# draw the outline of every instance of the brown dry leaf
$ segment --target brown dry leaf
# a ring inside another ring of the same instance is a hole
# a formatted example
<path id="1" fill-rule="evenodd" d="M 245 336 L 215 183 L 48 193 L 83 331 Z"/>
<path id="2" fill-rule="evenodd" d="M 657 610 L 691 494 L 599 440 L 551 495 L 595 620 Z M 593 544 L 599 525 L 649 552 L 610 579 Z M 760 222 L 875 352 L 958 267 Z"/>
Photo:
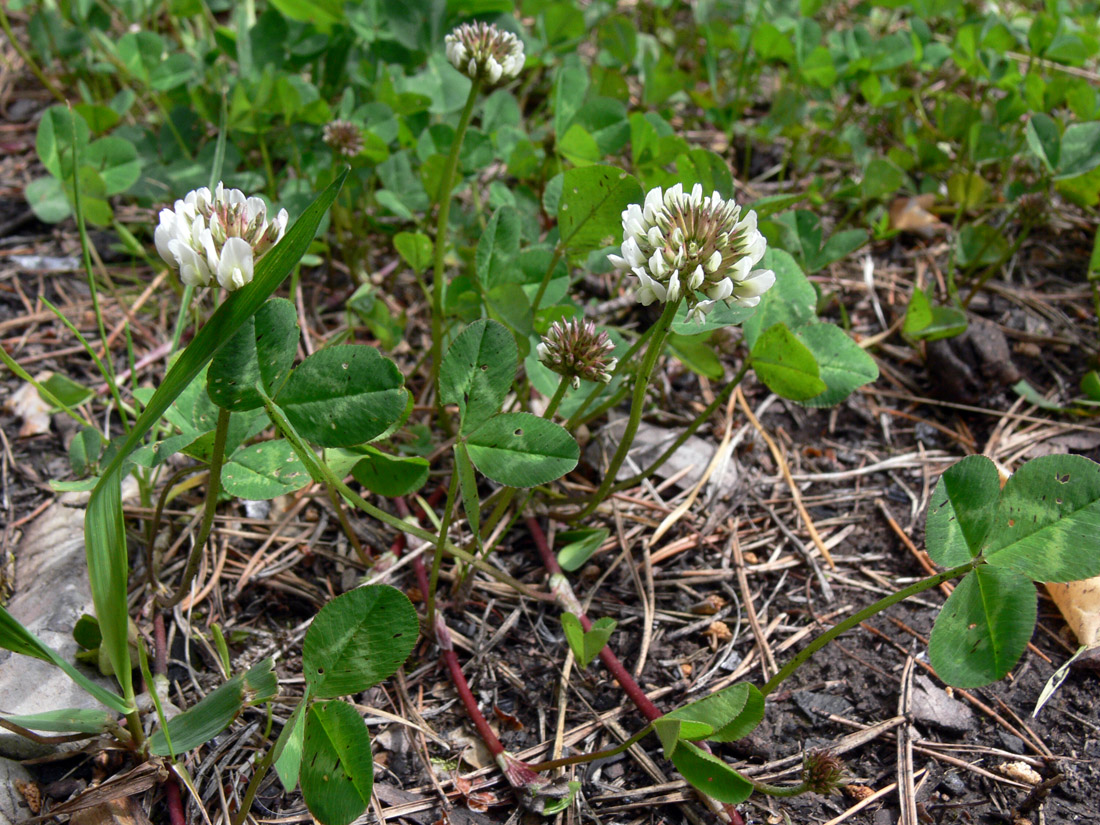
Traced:
<path id="1" fill-rule="evenodd" d="M 43 434 L 49 432 L 50 422 L 50 405 L 42 399 L 34 386 L 28 383 L 20 387 L 4 404 L 5 409 L 23 420 L 23 424 L 18 434 L 22 438 Z M 35 379 L 41 382 L 49 378 L 53 373 L 41 373 Z"/>
<path id="2" fill-rule="evenodd" d="M 843 787 L 843 792 L 855 801 L 862 801 L 874 795 L 875 791 L 871 788 L 865 785 L 857 784 L 849 784 Z"/>
<path id="3" fill-rule="evenodd" d="M 149 819 L 132 797 L 142 793 L 167 778 L 168 770 L 160 760 L 153 760 L 139 765 L 127 772 L 97 786 L 89 788 L 76 797 L 58 805 L 53 805 L 48 813 L 25 820 L 24 825 L 29 825 L 64 814 L 72 814 L 70 822 L 79 825 L 150 825 Z"/>
<path id="4" fill-rule="evenodd" d="M 724 598 L 716 594 L 713 594 L 708 596 L 700 602 L 693 605 L 689 608 L 690 612 L 697 615 L 713 615 L 719 612 L 722 608 L 726 606 L 727 602 Z"/>
<path id="5" fill-rule="evenodd" d="M 947 227 L 937 216 L 929 211 L 935 201 L 936 193 L 926 193 L 918 196 L 900 196 L 894 199 L 889 208 L 889 226 L 894 230 L 914 233 L 927 238 L 946 231 Z"/>
<path id="6" fill-rule="evenodd" d="M 125 797 L 115 799 L 99 805 L 79 811 L 73 814 L 69 821 L 71 825 L 151 825 L 151 821 L 142 808 L 133 797 Z"/>
<path id="7" fill-rule="evenodd" d="M 1046 583 L 1047 589 L 1080 644 L 1090 648 L 1100 645 L 1100 576 L 1085 580 L 1065 583 Z"/>
<path id="8" fill-rule="evenodd" d="M 726 642 L 733 638 L 732 632 L 727 624 L 721 621 L 716 621 L 711 623 L 703 633 L 703 635 L 708 637 L 712 649 L 716 649 L 721 643 Z"/>
<path id="9" fill-rule="evenodd" d="M 42 808 L 42 792 L 38 784 L 32 781 L 27 781 L 15 780 L 13 784 L 18 792 L 22 795 L 28 806 L 32 814 L 36 815 L 40 813 Z"/>

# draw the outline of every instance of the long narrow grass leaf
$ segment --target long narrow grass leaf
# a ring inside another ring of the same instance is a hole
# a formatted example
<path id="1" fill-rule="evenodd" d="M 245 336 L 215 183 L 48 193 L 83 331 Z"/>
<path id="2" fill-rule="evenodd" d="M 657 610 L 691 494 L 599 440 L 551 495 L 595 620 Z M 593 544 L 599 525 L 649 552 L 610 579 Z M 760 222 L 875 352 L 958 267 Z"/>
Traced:
<path id="1" fill-rule="evenodd" d="M 39 639 L 10 614 L 6 609 L 0 606 L 0 646 L 14 652 L 49 662 L 60 668 L 84 690 L 105 706 L 118 713 L 122 714 L 129 711 L 128 703 L 121 697 L 91 680 Z"/>
<path id="2" fill-rule="evenodd" d="M 128 435 L 122 447 L 106 468 L 89 501 L 85 519 L 85 546 L 93 599 L 103 636 L 103 645 L 118 677 L 127 701 L 132 701 L 133 693 L 131 663 L 127 637 L 127 588 L 129 565 L 121 500 L 122 464 L 178 396 L 244 322 L 256 312 L 299 261 L 312 240 L 322 217 L 335 198 L 346 176 L 346 170 L 305 211 L 276 246 L 257 265 L 252 283 L 233 293 L 200 330 L 169 372 Z"/>

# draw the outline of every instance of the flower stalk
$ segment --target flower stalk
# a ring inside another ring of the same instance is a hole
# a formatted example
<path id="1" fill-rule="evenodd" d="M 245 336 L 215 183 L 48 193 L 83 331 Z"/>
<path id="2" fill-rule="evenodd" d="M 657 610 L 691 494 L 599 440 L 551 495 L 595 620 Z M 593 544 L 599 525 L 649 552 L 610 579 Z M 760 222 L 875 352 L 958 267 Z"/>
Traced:
<path id="1" fill-rule="evenodd" d="M 984 563 L 982 559 L 974 559 L 966 563 L 921 580 L 878 601 L 838 623 L 817 637 L 767 681 L 760 691 L 766 697 L 775 691 L 783 681 L 791 675 L 815 653 L 841 634 L 878 614 L 886 608 L 943 583 L 962 576 Z"/>
<path id="2" fill-rule="evenodd" d="M 199 568 L 204 548 L 211 532 L 221 488 L 221 470 L 224 462 L 231 412 L 223 408 L 219 408 L 210 462 L 203 516 L 198 536 L 190 552 L 180 585 L 176 593 L 167 599 L 162 599 L 159 595 L 156 600 L 158 607 L 169 609 L 178 605 L 189 591 Z"/>
<path id="3" fill-rule="evenodd" d="M 437 195 L 438 207 L 436 233 L 433 263 L 433 278 L 431 298 L 432 316 L 431 372 L 429 386 L 436 386 L 442 355 L 443 321 L 444 263 L 452 190 L 461 148 L 481 86 L 481 80 L 474 78 L 455 133 Z"/>
<path id="4" fill-rule="evenodd" d="M 679 305 L 679 300 L 666 303 L 647 348 L 642 365 L 636 378 L 629 419 L 618 446 L 606 471 L 600 486 L 587 505 L 575 516 L 575 520 L 583 518 L 595 510 L 608 494 L 631 446 L 639 426 L 649 380 L 664 344 L 665 338 Z"/>

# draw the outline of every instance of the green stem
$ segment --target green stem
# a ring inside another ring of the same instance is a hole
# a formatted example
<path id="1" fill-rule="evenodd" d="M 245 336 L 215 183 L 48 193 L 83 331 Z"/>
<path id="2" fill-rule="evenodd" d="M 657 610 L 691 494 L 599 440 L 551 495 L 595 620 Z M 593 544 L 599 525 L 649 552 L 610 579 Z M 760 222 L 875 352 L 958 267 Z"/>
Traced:
<path id="1" fill-rule="evenodd" d="M 157 600 L 161 607 L 171 608 L 178 604 L 189 591 L 200 564 L 203 550 L 211 532 L 218 500 L 221 490 L 221 471 L 224 460 L 230 419 L 230 411 L 219 408 L 209 472 L 204 511 L 198 537 L 192 549 L 178 590 L 168 601 Z"/>
<path id="2" fill-rule="evenodd" d="M 563 252 L 563 245 L 559 242 L 555 247 L 550 263 L 544 275 L 532 302 L 531 307 L 532 315 L 536 314 L 543 298 L 557 264 L 561 259 Z"/>
<path id="3" fill-rule="evenodd" d="M 341 527 L 360 560 L 366 567 L 370 566 L 371 560 L 364 549 L 360 540 L 353 528 L 344 509 L 344 505 L 337 491 L 330 485 L 325 483 L 326 492 L 340 523 Z"/>
<path id="4" fill-rule="evenodd" d="M 243 825 L 251 808 L 256 795 L 274 761 L 275 746 L 271 746 L 267 750 L 256 765 L 255 771 L 250 780 L 240 806 L 232 821 L 232 825 Z"/>
<path id="5" fill-rule="evenodd" d="M 480 79 L 473 79 L 472 84 L 455 133 L 438 193 L 438 215 L 433 264 L 432 305 L 432 316 L 431 373 L 429 385 L 434 386 L 437 380 L 442 354 L 444 258 L 453 184 L 459 161 L 460 151 L 481 86 Z M 437 393 L 437 403 L 442 407 Z"/>
<path id="6" fill-rule="evenodd" d="M 760 691 L 765 697 L 774 692 L 777 687 L 817 651 L 848 630 L 871 618 L 883 610 L 910 597 L 950 580 L 966 574 L 984 562 L 979 557 L 959 566 L 921 580 L 876 602 L 837 624 L 817 637 L 780 670 L 768 680 Z"/>
<path id="7" fill-rule="evenodd" d="M 485 539 L 492 535 L 493 530 L 504 515 L 509 505 L 516 495 L 517 488 L 509 487 L 503 494 L 501 499 L 495 506 L 489 519 L 482 523 L 481 536 Z M 570 384 L 568 380 L 563 377 L 550 400 L 542 417 L 547 420 L 552 420 Z M 530 499 L 532 491 L 528 490 L 526 496 L 517 509 L 517 513 L 521 512 L 523 508 Z"/>
<path id="8" fill-rule="evenodd" d="M 601 484 L 589 503 L 574 519 L 580 519 L 592 513 L 609 493 L 617 473 L 624 461 L 639 427 L 649 380 L 663 347 L 666 334 L 675 316 L 680 302 L 667 302 L 650 341 L 640 370 L 636 378 L 630 415 L 626 428 Z"/>
<path id="9" fill-rule="evenodd" d="M 550 400 L 542 417 L 547 420 L 553 420 L 554 415 L 560 405 L 571 382 L 564 377 L 560 381 L 558 386 Z"/>
<path id="10" fill-rule="evenodd" d="M 423 594 L 426 603 L 428 627 L 434 627 L 435 609 L 435 595 L 445 546 L 455 506 L 455 502 L 459 484 L 459 475 L 457 465 L 451 475 L 445 506 L 438 536 L 435 545 L 435 551 L 430 572 L 428 593 Z"/>
<path id="11" fill-rule="evenodd" d="M 270 419 L 279 431 L 291 444 L 296 454 L 316 481 L 330 484 L 346 499 L 367 514 L 404 533 L 434 545 L 439 541 L 439 536 L 406 521 L 369 503 L 353 490 L 323 462 L 319 460 L 313 451 L 300 436 L 280 408 L 258 388 L 263 398 L 265 409 Z M 444 551 L 451 556 L 472 565 L 493 578 L 511 586 L 519 593 L 540 600 L 552 600 L 551 596 L 535 591 L 507 574 L 478 559 L 473 555 L 444 540 Z"/>
<path id="12" fill-rule="evenodd" d="M 9 41 L 26 65 L 45 88 L 63 105 L 67 102 L 63 94 L 45 75 L 26 49 L 24 49 L 17 39 L 11 27 L 10 22 L 4 10 L 4 6 L 0 4 L 0 24 Z"/>
<path id="13" fill-rule="evenodd" d="M 801 795 L 811 791 L 811 787 L 805 782 L 790 786 L 781 786 L 755 781 L 748 777 L 743 777 L 752 785 L 754 791 L 760 793 L 770 796 L 783 798 L 787 798 Z"/>
<path id="14" fill-rule="evenodd" d="M 79 180 L 79 151 L 75 141 L 72 148 L 73 154 L 73 182 L 74 210 L 81 244 L 83 263 L 89 286 L 90 296 L 104 359 L 99 365 L 102 372 L 105 368 L 104 377 L 120 415 L 124 431 L 129 431 L 129 421 L 119 393 L 112 361 L 108 349 L 108 341 L 93 270 L 90 251 L 90 242 L 87 232 L 82 203 L 82 195 Z M 76 115 L 70 107 L 70 116 L 73 121 L 73 133 L 76 133 L 75 121 Z"/>
<path id="15" fill-rule="evenodd" d="M 657 459 L 642 471 L 634 476 L 612 486 L 611 492 L 615 492 L 632 487 L 649 477 L 673 455 L 726 400 L 743 379 L 748 370 L 749 362 L 747 358 L 740 370 L 731 381 L 726 384 L 715 398 L 708 406 L 677 438 Z"/>
<path id="16" fill-rule="evenodd" d="M 654 729 L 651 722 L 620 745 L 604 750 L 546 761 L 529 766 L 537 773 L 611 757 L 624 752 L 646 736 Z"/>
<path id="17" fill-rule="evenodd" d="M 186 319 L 190 311 L 195 289 L 193 285 L 185 285 L 174 329 L 171 349 L 169 355 L 173 354 L 178 350 L 185 325 Z"/>
<path id="18" fill-rule="evenodd" d="M 632 363 L 633 356 L 654 332 L 655 326 L 651 326 L 637 338 L 627 351 L 619 360 L 615 368 L 612 372 L 612 379 L 626 371 L 627 364 Z M 598 384 L 589 393 L 585 400 L 567 421 L 565 428 L 571 431 L 580 423 L 584 414 L 592 402 L 600 395 L 604 387 Z"/>

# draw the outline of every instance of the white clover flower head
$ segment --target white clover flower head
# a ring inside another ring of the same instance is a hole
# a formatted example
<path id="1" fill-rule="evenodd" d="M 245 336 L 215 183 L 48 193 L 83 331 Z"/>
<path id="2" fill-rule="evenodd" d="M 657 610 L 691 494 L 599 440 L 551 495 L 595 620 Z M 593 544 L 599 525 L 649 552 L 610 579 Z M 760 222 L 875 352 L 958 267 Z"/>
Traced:
<path id="1" fill-rule="evenodd" d="M 536 349 L 540 361 L 551 370 L 571 380 L 574 389 L 579 387 L 580 379 L 609 383 L 618 362 L 616 358 L 610 356 L 615 347 L 605 331 L 597 332 L 595 325 L 591 320 L 584 321 L 575 318 L 564 321 L 554 322 Z"/>
<path id="2" fill-rule="evenodd" d="M 154 236 L 157 251 L 167 264 L 178 272 L 183 283 L 194 287 L 206 286 L 214 279 L 228 291 L 238 289 L 252 280 L 255 263 L 283 237 L 288 221 L 288 214 L 284 208 L 269 222 L 266 204 L 259 197 L 248 197 L 238 189 L 226 189 L 220 181 L 212 192 L 206 187 L 191 191 L 182 199 L 176 201 L 173 208 L 161 210 Z"/>
<path id="3" fill-rule="evenodd" d="M 462 24 L 445 37 L 445 47 L 448 60 L 461 72 L 473 79 L 482 79 L 489 85 L 495 85 L 503 79 L 508 80 L 517 76 L 523 67 L 525 60 L 523 42 L 512 33 L 500 30 L 494 25 L 480 22 L 469 24 Z"/>
<path id="4" fill-rule="evenodd" d="M 725 201 L 718 192 L 704 198 L 701 184 L 696 184 L 688 194 L 679 183 L 665 190 L 658 186 L 648 192 L 642 205 L 632 204 L 622 213 L 623 241 L 619 255 L 608 257 L 616 268 L 633 272 L 640 279 L 635 296 L 644 305 L 685 300 L 688 308 L 688 319 L 701 322 L 715 301 L 724 301 L 747 307 L 757 306 L 761 297 L 776 281 L 772 270 L 752 269 L 763 257 L 767 243 L 758 229 L 756 213 L 750 210 L 743 214 L 740 206 L 732 200 Z"/>
<path id="5" fill-rule="evenodd" d="M 358 125 L 346 120 L 338 119 L 326 124 L 323 129 L 323 142 L 337 153 L 346 157 L 354 157 L 360 153 L 364 145 L 364 141 L 362 131 Z"/>

